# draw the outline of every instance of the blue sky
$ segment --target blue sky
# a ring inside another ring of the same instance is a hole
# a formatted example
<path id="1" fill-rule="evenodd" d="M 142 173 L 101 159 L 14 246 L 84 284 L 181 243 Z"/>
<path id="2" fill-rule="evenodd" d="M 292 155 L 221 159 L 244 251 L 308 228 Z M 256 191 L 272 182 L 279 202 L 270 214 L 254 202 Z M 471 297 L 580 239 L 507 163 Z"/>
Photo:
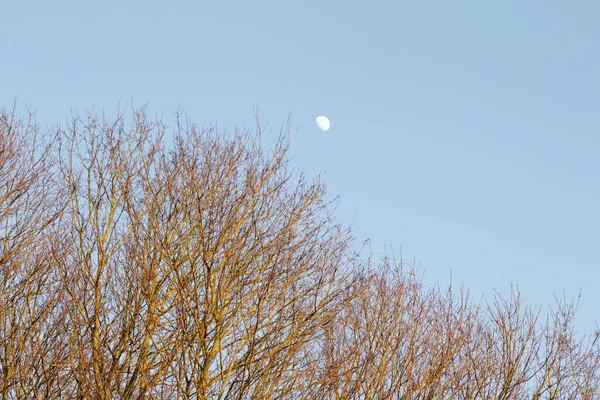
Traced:
<path id="1" fill-rule="evenodd" d="M 554 295 L 574 297 L 582 290 L 577 327 L 584 333 L 594 329 L 600 302 L 600 184 L 600 24 L 600 2 L 589 0 L 572 2 L 551 0 L 376 2 L 318 1 L 169 1 L 54 1 L 5 1 L 0 29 L 0 105 L 34 109 L 43 125 L 66 121 L 72 110 L 116 110 L 119 103 L 149 103 L 150 112 L 163 112 L 167 122 L 179 106 L 198 124 L 217 123 L 220 129 L 253 124 L 253 106 L 258 106 L 261 120 L 276 133 L 290 114 L 295 131 L 291 165 L 312 175 L 324 173 L 332 195 L 341 195 L 338 218 L 354 225 L 357 243 L 370 238 L 372 251 L 381 252 L 385 246 L 401 247 L 405 259 L 418 261 L 428 283 L 453 281 L 469 288 L 474 295 L 508 292 L 511 283 L 518 284 L 529 305 L 550 305 Z M 325 134 L 313 124 L 317 115 L 329 115 L 333 127 Z"/>

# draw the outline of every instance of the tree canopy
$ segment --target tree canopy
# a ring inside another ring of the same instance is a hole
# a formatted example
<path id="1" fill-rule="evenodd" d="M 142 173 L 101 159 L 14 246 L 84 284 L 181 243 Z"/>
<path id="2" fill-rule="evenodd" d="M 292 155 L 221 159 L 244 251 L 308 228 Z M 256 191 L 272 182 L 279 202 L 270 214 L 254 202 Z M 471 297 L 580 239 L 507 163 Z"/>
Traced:
<path id="1" fill-rule="evenodd" d="M 38 398 L 153 399 L 591 399 L 600 397 L 600 350 L 597 331 L 593 336 L 578 335 L 573 324 L 577 304 L 561 300 L 547 316 L 524 304 L 517 289 L 507 297 L 496 294 L 493 303 L 476 303 L 466 291 L 425 285 L 415 268 L 389 254 L 361 258 L 354 247 L 350 229 L 336 221 L 334 204 L 321 180 L 294 173 L 288 165 L 289 124 L 270 150 L 261 145 L 262 130 L 222 134 L 213 127 L 202 128 L 179 117 L 171 128 L 160 121 L 151 121 L 143 108 L 109 119 L 92 114 L 73 117 L 68 125 L 41 132 L 33 117 L 4 109 L 0 116 L 0 397 L 8 399 Z"/>

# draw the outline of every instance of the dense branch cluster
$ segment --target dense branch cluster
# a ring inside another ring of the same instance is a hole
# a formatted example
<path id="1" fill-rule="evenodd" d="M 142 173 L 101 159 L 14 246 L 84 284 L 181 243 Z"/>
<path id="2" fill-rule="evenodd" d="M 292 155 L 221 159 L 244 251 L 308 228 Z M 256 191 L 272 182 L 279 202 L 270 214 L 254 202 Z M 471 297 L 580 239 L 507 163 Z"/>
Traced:
<path id="1" fill-rule="evenodd" d="M 160 399 L 600 399 L 600 348 L 597 336 L 579 336 L 573 327 L 574 304 L 563 302 L 543 321 L 537 311 L 524 305 L 517 290 L 507 298 L 497 295 L 492 304 L 474 302 L 468 293 L 425 286 L 412 269 L 388 255 L 376 262 L 362 259 L 353 252 L 350 231 L 336 223 L 324 183 L 292 173 L 286 165 L 289 128 L 269 151 L 261 146 L 261 132 L 220 135 L 212 128 L 201 129 L 178 118 L 172 133 L 160 122 L 150 122 L 143 109 L 110 121 L 90 114 L 42 134 L 33 119 L 2 110 L 0 118 L 0 398 Z"/>

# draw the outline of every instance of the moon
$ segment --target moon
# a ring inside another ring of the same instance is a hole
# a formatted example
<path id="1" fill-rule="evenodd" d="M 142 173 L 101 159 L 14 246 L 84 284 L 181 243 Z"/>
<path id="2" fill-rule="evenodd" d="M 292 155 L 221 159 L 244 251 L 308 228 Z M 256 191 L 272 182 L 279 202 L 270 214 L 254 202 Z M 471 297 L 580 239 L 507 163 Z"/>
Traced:
<path id="1" fill-rule="evenodd" d="M 316 119 L 316 123 L 320 130 L 321 129 L 323 131 L 328 131 L 330 127 L 330 122 L 328 118 L 324 116 L 318 116 Z"/>

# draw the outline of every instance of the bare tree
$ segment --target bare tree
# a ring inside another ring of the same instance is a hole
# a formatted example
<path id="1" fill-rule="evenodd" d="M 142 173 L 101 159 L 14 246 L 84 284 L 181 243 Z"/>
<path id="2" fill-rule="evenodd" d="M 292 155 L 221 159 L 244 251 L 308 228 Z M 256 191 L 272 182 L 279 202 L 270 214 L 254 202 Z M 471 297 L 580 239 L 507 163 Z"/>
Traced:
<path id="1" fill-rule="evenodd" d="M 573 327 L 575 304 L 564 301 L 557 302 L 558 307 L 543 325 L 539 320 L 539 311 L 523 305 L 518 291 L 513 290 L 508 298 L 496 294 L 492 304 L 477 304 L 462 289 L 457 296 L 450 285 L 447 291 L 425 287 L 413 268 L 409 268 L 386 257 L 379 267 L 364 271 L 352 297 L 328 332 L 320 347 L 322 363 L 314 370 L 311 379 L 317 383 L 312 398 L 351 399 L 589 399 L 598 397 L 600 351 L 598 331 L 590 338 L 578 336 Z"/>
<path id="2" fill-rule="evenodd" d="M 319 177 L 311 181 L 288 168 L 289 123 L 271 149 L 263 149 L 261 125 L 253 132 L 218 133 L 214 127 L 199 128 L 178 116 L 172 131 L 160 121 L 150 121 L 143 108 L 109 119 L 95 115 L 74 116 L 65 128 L 56 127 L 43 141 L 35 122 L 3 111 L 0 121 L 0 398 L 167 399 L 592 399 L 600 397 L 600 348 L 597 335 L 582 338 L 574 329 L 575 304 L 560 300 L 544 321 L 539 310 L 525 306 L 517 289 L 506 298 L 497 294 L 491 304 L 474 301 L 466 291 L 426 286 L 415 270 L 390 256 L 364 260 L 354 254 L 349 230 L 334 221 L 334 204 Z"/>
<path id="3" fill-rule="evenodd" d="M 66 212 L 70 226 L 67 256 L 58 262 L 68 297 L 70 336 L 69 370 L 74 378 L 73 396 L 108 398 L 130 398 L 148 395 L 193 398 L 279 398 L 300 382 L 297 377 L 305 367 L 303 358 L 320 327 L 332 320 L 345 294 L 344 260 L 349 256 L 347 232 L 332 222 L 330 205 L 324 202 L 325 187 L 319 180 L 309 183 L 287 171 L 285 157 L 289 141 L 283 135 L 270 155 L 266 156 L 256 137 L 236 132 L 232 138 L 219 137 L 213 130 L 178 124 L 173 148 L 167 150 L 162 140 L 164 126 L 147 122 L 144 112 L 137 112 L 131 129 L 127 129 L 121 116 L 113 124 L 90 117 L 84 124 L 77 119 L 62 136 L 60 166 L 69 203 Z"/>
<path id="4" fill-rule="evenodd" d="M 52 270 L 51 256 L 57 249 L 53 242 L 53 224 L 60 217 L 60 200 L 57 196 L 57 187 L 51 171 L 51 152 L 54 138 L 41 135 L 32 113 L 25 118 L 19 117 L 15 111 L 1 110 L 0 115 L 0 398 L 14 397 L 23 398 L 41 395 L 35 391 L 38 386 L 50 384 L 58 377 L 53 371 L 52 363 L 60 353 L 60 346 L 49 340 L 56 328 L 50 321 L 58 319 L 55 313 L 61 294 L 56 291 L 56 275 Z"/>
<path id="5" fill-rule="evenodd" d="M 339 317 L 329 329 L 328 334 L 322 344 L 323 364 L 319 366 L 313 379 L 322 384 L 313 398 L 320 398 L 319 393 L 327 393 L 327 398 L 343 399 L 352 398 L 386 399 L 391 398 L 445 398 L 452 392 L 451 387 L 455 359 L 466 343 L 464 332 L 476 319 L 476 311 L 471 306 L 467 296 L 455 297 L 450 290 L 445 294 L 436 289 L 426 289 L 414 268 L 407 268 L 387 256 L 379 267 L 366 269 L 355 289 L 355 293 Z"/>

